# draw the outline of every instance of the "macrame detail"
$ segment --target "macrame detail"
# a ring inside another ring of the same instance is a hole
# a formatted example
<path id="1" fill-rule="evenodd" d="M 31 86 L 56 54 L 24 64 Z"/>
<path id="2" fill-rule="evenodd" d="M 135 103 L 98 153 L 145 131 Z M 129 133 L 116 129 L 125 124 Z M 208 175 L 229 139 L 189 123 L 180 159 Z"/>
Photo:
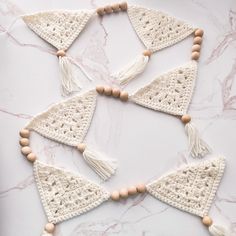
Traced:
<path id="1" fill-rule="evenodd" d="M 43 205 L 49 221 L 54 224 L 68 219 L 86 212 L 98 206 L 109 198 L 110 194 L 100 186 L 90 181 L 79 175 L 42 163 L 38 161 L 34 161 L 34 174 Z"/>

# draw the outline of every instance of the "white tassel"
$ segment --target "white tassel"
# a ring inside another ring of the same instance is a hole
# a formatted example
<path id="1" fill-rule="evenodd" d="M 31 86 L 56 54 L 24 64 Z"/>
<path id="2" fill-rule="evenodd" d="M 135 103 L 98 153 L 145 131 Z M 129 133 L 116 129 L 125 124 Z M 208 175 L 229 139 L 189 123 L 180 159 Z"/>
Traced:
<path id="1" fill-rule="evenodd" d="M 53 234 L 49 233 L 44 230 L 42 234 L 40 235 L 43 236 L 53 236 Z"/>
<path id="2" fill-rule="evenodd" d="M 192 123 L 193 122 L 188 122 L 185 126 L 185 130 L 187 134 L 188 138 L 189 146 L 191 154 L 194 157 L 202 157 L 211 152 L 209 147 L 199 136 L 198 130 L 196 128 Z"/>
<path id="3" fill-rule="evenodd" d="M 224 236 L 228 235 L 227 232 L 227 230 L 222 226 L 217 225 L 213 224 L 208 228 L 211 235 L 214 236 Z"/>
<path id="4" fill-rule="evenodd" d="M 62 92 L 63 95 L 65 96 L 69 95 L 73 92 L 78 91 L 81 89 L 79 85 L 77 83 L 72 74 L 72 70 L 71 66 L 72 66 L 70 62 L 66 56 L 59 56 L 59 62 L 61 74 Z"/>
<path id="5" fill-rule="evenodd" d="M 83 155 L 84 159 L 87 163 L 103 180 L 107 180 L 109 178 L 114 174 L 117 167 L 117 162 L 116 160 L 104 157 L 103 154 L 102 154 L 91 149 L 86 146 L 84 145 L 86 144 L 80 144 L 78 145 L 78 149 Z"/>
<path id="6" fill-rule="evenodd" d="M 121 85 L 125 85 L 128 83 L 138 75 L 142 73 L 144 71 L 149 60 L 149 56 L 146 56 L 142 54 L 142 55 L 137 57 L 133 62 L 122 69 L 118 72 L 112 75 Z"/>

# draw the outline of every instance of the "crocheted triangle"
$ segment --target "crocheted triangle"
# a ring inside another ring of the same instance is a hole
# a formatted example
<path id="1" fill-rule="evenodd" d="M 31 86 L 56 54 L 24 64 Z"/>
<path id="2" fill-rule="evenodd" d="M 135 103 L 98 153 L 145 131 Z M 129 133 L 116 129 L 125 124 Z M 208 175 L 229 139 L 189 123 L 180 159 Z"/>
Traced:
<path id="1" fill-rule="evenodd" d="M 84 138 L 90 125 L 95 108 L 96 104 L 96 100 L 97 94 L 95 90 L 92 90 L 82 95 L 75 96 L 67 100 L 61 102 L 51 107 L 46 111 L 38 115 L 32 119 L 26 128 L 33 130 L 37 132 L 41 135 L 47 138 L 72 146 L 76 146 L 83 141 Z"/>
<path id="2" fill-rule="evenodd" d="M 158 199 L 166 203 L 179 209 L 202 217 L 205 215 L 207 215 L 213 200 L 222 176 L 224 172 L 225 164 L 224 158 L 219 158 L 210 160 L 193 165 L 188 166 L 167 175 L 147 185 L 147 191 Z"/>
<path id="3" fill-rule="evenodd" d="M 34 174 L 39 192 L 45 211 L 49 221 L 54 224 L 68 219 L 86 212 L 96 207 L 105 201 L 109 198 L 110 194 L 100 186 L 88 180 L 77 174 L 54 167 L 35 160 L 34 167 Z"/>
<path id="4" fill-rule="evenodd" d="M 182 40 L 194 32 L 195 29 L 184 21 L 179 20 L 164 13 L 163 12 L 138 6 L 128 6 L 128 15 L 132 24 L 140 39 L 146 47 L 148 49 L 154 52 L 161 49 L 172 45 Z"/>
<path id="5" fill-rule="evenodd" d="M 23 15 L 22 18 L 29 27 L 31 29 L 42 38 L 55 47 L 59 50 L 64 50 L 68 49 L 73 42 L 78 36 L 94 13 L 94 11 L 86 10 L 78 10 L 74 11 L 64 10 L 59 10 L 55 11 L 51 11 L 41 12 L 33 14 L 27 15 Z"/>
<path id="6" fill-rule="evenodd" d="M 175 115 L 182 115 L 186 114 L 192 95 L 194 87 L 197 74 L 197 64 L 195 61 L 191 61 L 191 62 L 179 67 L 159 76 L 153 81 L 148 85 L 138 90 L 135 94 L 131 96 L 132 101 L 138 104 L 154 110 L 156 110 Z"/>

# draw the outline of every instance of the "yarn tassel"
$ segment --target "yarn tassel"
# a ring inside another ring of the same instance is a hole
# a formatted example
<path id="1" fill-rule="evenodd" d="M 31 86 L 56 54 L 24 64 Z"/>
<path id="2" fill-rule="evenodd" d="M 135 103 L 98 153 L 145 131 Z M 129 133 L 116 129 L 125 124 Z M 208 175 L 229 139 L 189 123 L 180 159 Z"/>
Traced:
<path id="1" fill-rule="evenodd" d="M 147 65 L 149 60 L 149 56 L 145 55 L 141 54 L 143 55 L 137 57 L 134 61 L 127 66 L 122 69 L 118 72 L 112 75 L 120 84 L 121 85 L 125 85 L 135 78 L 138 75 L 142 73 L 145 69 Z"/>
<path id="2" fill-rule="evenodd" d="M 102 153 L 97 152 L 92 149 L 91 149 L 84 145 L 86 144 L 80 144 L 78 145 L 78 149 L 83 155 L 84 159 L 87 163 L 103 180 L 107 180 L 108 179 L 114 174 L 117 167 L 117 161 L 113 159 L 111 159 L 104 157 Z"/>
<path id="3" fill-rule="evenodd" d="M 195 126 L 191 123 L 193 122 L 187 122 L 189 123 L 185 124 L 185 130 L 187 134 L 188 138 L 190 152 L 193 157 L 203 157 L 207 154 L 210 153 L 210 149 L 208 145 L 199 137 L 199 133 Z"/>
<path id="4" fill-rule="evenodd" d="M 61 75 L 62 90 L 62 94 L 65 96 L 69 95 L 73 92 L 80 90 L 81 88 L 77 83 L 72 74 L 72 66 L 68 58 L 69 57 L 63 56 L 59 56 L 59 63 Z"/>
<path id="5" fill-rule="evenodd" d="M 223 226 L 212 224 L 212 225 L 208 227 L 210 228 L 208 228 L 211 235 L 214 236 L 225 236 L 227 235 L 227 231 Z"/>
<path id="6" fill-rule="evenodd" d="M 53 236 L 53 234 L 49 233 L 44 230 L 42 234 L 40 235 L 43 236 Z"/>

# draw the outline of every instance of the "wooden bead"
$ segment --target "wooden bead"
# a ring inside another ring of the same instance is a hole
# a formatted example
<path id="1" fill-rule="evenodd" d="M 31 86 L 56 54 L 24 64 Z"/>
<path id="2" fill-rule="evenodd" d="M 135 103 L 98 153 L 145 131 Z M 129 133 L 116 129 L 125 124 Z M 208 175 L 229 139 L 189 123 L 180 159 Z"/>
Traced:
<path id="1" fill-rule="evenodd" d="M 66 54 L 64 50 L 58 50 L 56 54 L 58 58 L 59 57 L 64 57 Z"/>
<path id="2" fill-rule="evenodd" d="M 194 51 L 199 52 L 200 52 L 201 48 L 202 47 L 198 44 L 194 44 L 192 47 L 192 52 L 196 52 Z"/>
<path id="3" fill-rule="evenodd" d="M 44 226 L 46 227 L 44 228 L 47 233 L 53 233 L 55 230 L 55 225 L 52 223 L 48 223 Z"/>
<path id="4" fill-rule="evenodd" d="M 127 2 L 123 2 L 119 4 L 119 6 L 122 11 L 126 11 L 128 7 Z"/>
<path id="5" fill-rule="evenodd" d="M 96 90 L 99 94 L 103 94 L 104 92 L 104 87 L 102 86 L 96 86 Z"/>
<path id="6" fill-rule="evenodd" d="M 123 198 L 127 198 L 128 196 L 128 190 L 124 188 L 120 190 L 119 195 Z"/>
<path id="7" fill-rule="evenodd" d="M 118 201 L 120 199 L 120 195 L 119 191 L 113 191 L 111 194 L 111 199 L 115 201 Z"/>
<path id="8" fill-rule="evenodd" d="M 191 59 L 194 60 L 198 60 L 200 56 L 200 53 L 195 51 L 196 52 L 192 52 Z"/>
<path id="9" fill-rule="evenodd" d="M 137 192 L 137 190 L 135 186 L 132 186 L 128 188 L 128 194 L 131 195 L 135 195 Z"/>
<path id="10" fill-rule="evenodd" d="M 202 37 L 197 36 L 196 38 L 195 36 L 193 43 L 195 44 L 199 44 L 199 46 L 202 42 Z"/>
<path id="11" fill-rule="evenodd" d="M 145 184 L 138 184 L 136 187 L 136 188 L 139 193 L 143 193 L 146 192 L 146 188 Z"/>
<path id="12" fill-rule="evenodd" d="M 128 93 L 126 92 L 122 92 L 121 91 L 120 96 L 121 101 L 127 101 L 129 96 L 128 97 Z"/>
<path id="13" fill-rule="evenodd" d="M 113 10 L 111 6 L 109 5 L 104 7 L 105 13 L 109 14 L 113 12 Z"/>
<path id="14" fill-rule="evenodd" d="M 110 7 L 112 7 L 113 12 L 119 12 L 120 11 L 120 7 L 119 4 L 114 4 Z"/>
<path id="15" fill-rule="evenodd" d="M 110 96 L 112 93 L 112 88 L 107 86 L 107 87 L 104 88 L 104 94 L 108 96 Z"/>
<path id="16" fill-rule="evenodd" d="M 201 29 L 197 29 L 194 33 L 195 36 L 199 36 L 202 37 L 204 33 L 205 32 Z"/>
<path id="17" fill-rule="evenodd" d="M 31 154 L 30 152 L 27 156 L 27 160 L 31 162 L 37 161 L 36 160 L 37 158 L 35 154 L 31 152 Z"/>
<path id="18" fill-rule="evenodd" d="M 208 227 L 212 225 L 213 221 L 212 220 L 209 216 L 204 216 L 202 219 L 202 223 L 207 226 L 208 226 Z"/>
<path id="19" fill-rule="evenodd" d="M 184 114 L 181 118 L 181 121 L 185 124 L 189 123 L 191 120 L 191 116 L 187 114 L 185 116 Z"/>
<path id="20" fill-rule="evenodd" d="M 81 143 L 77 145 L 77 150 L 78 148 L 79 152 L 83 153 L 85 151 L 86 147 L 87 146 L 83 143 Z"/>
<path id="21" fill-rule="evenodd" d="M 105 11 L 103 7 L 101 7 L 96 10 L 96 11 L 99 16 L 103 16 L 105 13 Z"/>
<path id="22" fill-rule="evenodd" d="M 113 89 L 112 90 L 112 96 L 116 98 L 120 96 L 120 90 L 116 88 L 115 88 Z"/>
<path id="23" fill-rule="evenodd" d="M 21 146 L 29 146 L 29 139 L 27 138 L 21 138 L 19 142 Z"/>
<path id="24" fill-rule="evenodd" d="M 30 134 L 30 131 L 27 129 L 22 129 L 19 134 L 21 134 L 19 135 L 23 138 L 29 138 Z"/>
<path id="25" fill-rule="evenodd" d="M 22 154 L 26 156 L 32 152 L 31 148 L 29 146 L 25 146 L 21 148 L 21 150 Z"/>
<path id="26" fill-rule="evenodd" d="M 150 57 L 152 54 L 153 53 L 149 50 L 145 50 L 143 53 L 144 56 L 146 56 Z"/>

